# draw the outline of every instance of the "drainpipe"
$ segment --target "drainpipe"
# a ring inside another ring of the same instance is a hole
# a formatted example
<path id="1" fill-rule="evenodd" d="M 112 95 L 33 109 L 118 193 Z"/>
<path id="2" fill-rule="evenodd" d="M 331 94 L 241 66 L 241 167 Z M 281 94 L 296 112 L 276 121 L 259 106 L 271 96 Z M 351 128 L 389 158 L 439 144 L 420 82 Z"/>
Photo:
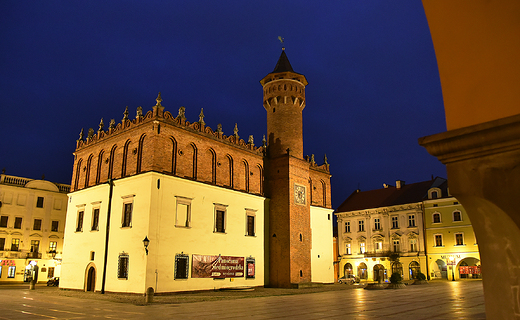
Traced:
<path id="1" fill-rule="evenodd" d="M 422 215 L 423 235 L 423 243 L 425 256 L 426 262 L 426 267 L 427 275 L 426 273 L 427 280 L 430 280 L 429 263 L 429 258 L 427 252 L 426 226 L 425 219 L 425 205 L 423 200 L 422 207 Z"/>
<path id="2" fill-rule="evenodd" d="M 105 294 L 106 272 L 108 256 L 109 236 L 110 225 L 111 207 L 113 191 L 113 181 L 112 179 L 108 179 L 109 189 L 109 197 L 107 214 L 106 233 L 105 245 L 104 260 L 103 270 L 102 283 L 101 294 Z"/>

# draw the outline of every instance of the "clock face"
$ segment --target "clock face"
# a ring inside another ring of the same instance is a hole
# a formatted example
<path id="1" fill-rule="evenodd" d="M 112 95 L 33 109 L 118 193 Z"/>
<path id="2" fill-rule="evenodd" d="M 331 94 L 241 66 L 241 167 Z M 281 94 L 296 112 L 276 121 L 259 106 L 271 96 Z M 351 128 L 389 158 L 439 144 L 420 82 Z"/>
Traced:
<path id="1" fill-rule="evenodd" d="M 305 201 L 306 190 L 305 186 L 303 186 L 295 184 L 294 187 L 294 192 L 295 202 L 298 204 L 303 204 L 304 206 L 306 199 Z"/>

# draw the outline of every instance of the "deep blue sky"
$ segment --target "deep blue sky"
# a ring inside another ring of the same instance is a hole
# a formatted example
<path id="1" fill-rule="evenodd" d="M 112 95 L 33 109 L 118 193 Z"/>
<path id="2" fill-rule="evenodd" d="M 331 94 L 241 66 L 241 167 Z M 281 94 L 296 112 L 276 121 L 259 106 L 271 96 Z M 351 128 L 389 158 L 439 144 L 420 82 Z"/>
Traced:
<path id="1" fill-rule="evenodd" d="M 204 107 L 205 123 L 214 129 L 222 122 L 224 134 L 231 134 L 236 121 L 242 138 L 254 135 L 257 146 L 266 132 L 265 111 L 262 106 L 262 89 L 259 81 L 274 68 L 281 52 L 278 36 L 284 37 L 287 56 L 296 72 L 304 74 L 309 82 L 306 91 L 307 105 L 304 111 L 304 154 L 313 154 L 321 165 L 325 152 L 331 165 L 333 206 L 337 206 L 358 187 L 362 190 L 381 188 L 383 183 L 393 184 L 397 178 L 411 183 L 430 179 L 431 175 L 446 177 L 445 167 L 418 145 L 417 138 L 446 131 L 440 82 L 431 38 L 421 1 L 253 1 L 8 1 L 0 2 L 0 168 L 5 168 L 7 174 L 38 178 L 43 174 L 49 181 L 70 183 L 75 142 L 81 129 L 96 128 L 103 117 L 107 129 L 110 119 L 121 120 L 127 105 L 133 118 L 138 105 L 146 112 L 153 106 L 158 92 L 162 92 L 163 106 L 175 115 L 180 106 L 185 106 L 188 122 L 197 121 L 200 109 Z"/>

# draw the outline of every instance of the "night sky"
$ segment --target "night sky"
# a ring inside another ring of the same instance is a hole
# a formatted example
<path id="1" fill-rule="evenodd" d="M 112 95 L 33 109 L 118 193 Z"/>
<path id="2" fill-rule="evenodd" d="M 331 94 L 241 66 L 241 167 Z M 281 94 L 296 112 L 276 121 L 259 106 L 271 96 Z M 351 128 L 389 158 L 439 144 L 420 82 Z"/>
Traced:
<path id="1" fill-rule="evenodd" d="M 260 145 L 266 130 L 266 112 L 262 105 L 262 88 L 259 81 L 274 69 L 281 52 L 280 35 L 285 39 L 286 52 L 294 71 L 305 75 L 309 83 L 306 89 L 307 104 L 304 110 L 304 154 L 314 154 L 320 165 L 326 152 L 331 167 L 333 208 L 337 206 L 356 189 L 367 190 L 381 188 L 383 183 L 394 184 L 397 179 L 412 183 L 430 179 L 432 175 L 446 177 L 445 167 L 417 144 L 417 138 L 446 131 L 442 94 L 433 45 L 421 1 L 236 1 L 0 1 L 0 169 L 5 168 L 7 174 L 39 179 L 44 173 L 46 180 L 70 184 L 75 144 L 81 129 L 98 128 L 99 120 L 104 118 L 105 130 L 112 118 L 120 122 L 127 105 L 133 119 L 137 106 L 143 106 L 143 112 L 151 110 L 159 91 L 162 95 L 163 106 L 174 115 L 184 105 L 188 122 L 196 122 L 203 107 L 206 124 L 216 131 L 217 123 L 222 123 L 224 134 L 231 135 L 236 122 L 242 139 L 254 134 L 255 145 Z"/>

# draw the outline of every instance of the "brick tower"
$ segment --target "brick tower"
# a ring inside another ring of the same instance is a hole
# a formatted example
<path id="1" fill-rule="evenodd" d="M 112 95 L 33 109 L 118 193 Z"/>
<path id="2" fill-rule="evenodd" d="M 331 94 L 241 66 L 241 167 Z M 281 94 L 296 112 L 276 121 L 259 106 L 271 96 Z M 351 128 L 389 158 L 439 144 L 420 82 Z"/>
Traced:
<path id="1" fill-rule="evenodd" d="M 294 72 L 284 50 L 283 50 L 274 70 L 261 80 L 264 94 L 263 105 L 267 112 L 268 149 L 264 167 L 266 168 L 266 194 L 270 198 L 269 223 L 269 286 L 274 287 L 297 287 L 300 283 L 311 282 L 311 241 L 310 214 L 310 200 L 308 196 L 310 189 L 309 162 L 303 159 L 302 112 L 305 106 L 305 88 L 307 81 L 304 75 Z"/>

